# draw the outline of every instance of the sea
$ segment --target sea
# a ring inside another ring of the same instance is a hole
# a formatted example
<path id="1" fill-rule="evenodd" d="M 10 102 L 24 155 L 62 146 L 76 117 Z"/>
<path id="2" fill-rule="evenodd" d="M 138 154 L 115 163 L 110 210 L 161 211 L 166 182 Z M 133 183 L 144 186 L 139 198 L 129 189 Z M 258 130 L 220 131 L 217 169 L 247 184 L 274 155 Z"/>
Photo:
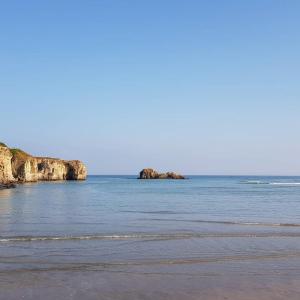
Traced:
<path id="1" fill-rule="evenodd" d="M 87 181 L 64 181 L 20 184 L 16 189 L 0 190 L 0 299 L 121 299 L 125 300 L 144 299 L 198 299 L 238 299 L 300 299 L 300 177 L 250 176 L 187 176 L 187 180 L 138 180 L 136 176 L 104 176 L 88 176 Z"/>

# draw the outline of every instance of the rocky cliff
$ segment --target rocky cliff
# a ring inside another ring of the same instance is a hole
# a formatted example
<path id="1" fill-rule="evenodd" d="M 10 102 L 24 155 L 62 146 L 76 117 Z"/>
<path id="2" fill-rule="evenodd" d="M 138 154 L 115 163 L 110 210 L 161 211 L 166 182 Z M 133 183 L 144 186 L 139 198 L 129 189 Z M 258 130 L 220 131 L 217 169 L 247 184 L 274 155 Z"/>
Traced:
<path id="1" fill-rule="evenodd" d="M 54 158 L 40 157 L 34 157 L 19 149 L 10 149 L 2 143 L 0 143 L 0 183 L 5 184 L 13 182 L 31 182 L 42 181 L 65 180 L 85 180 L 87 175 L 86 168 L 83 163 L 77 160 L 68 161 Z"/>
<path id="2" fill-rule="evenodd" d="M 175 172 L 159 173 L 151 168 L 147 168 L 142 170 L 139 175 L 139 179 L 185 179 L 185 177 L 179 174 L 173 173 Z"/>
<path id="3" fill-rule="evenodd" d="M 6 184 L 11 182 L 15 180 L 12 174 L 12 163 L 11 165 L 12 154 L 5 144 L 1 143 L 0 144 L 0 183 Z"/>

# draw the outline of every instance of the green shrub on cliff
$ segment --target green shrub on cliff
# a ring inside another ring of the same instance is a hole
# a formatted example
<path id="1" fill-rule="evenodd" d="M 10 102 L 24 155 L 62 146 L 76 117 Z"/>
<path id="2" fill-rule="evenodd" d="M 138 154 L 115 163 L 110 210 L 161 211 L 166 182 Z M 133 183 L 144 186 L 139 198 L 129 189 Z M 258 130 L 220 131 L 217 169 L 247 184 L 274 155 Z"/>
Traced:
<path id="1" fill-rule="evenodd" d="M 1 142 L 0 141 L 0 146 L 5 147 L 7 147 L 5 143 Z"/>
<path id="2" fill-rule="evenodd" d="M 22 150 L 21 149 L 14 148 L 10 149 L 10 150 L 14 158 L 23 159 L 27 159 L 30 155 Z"/>

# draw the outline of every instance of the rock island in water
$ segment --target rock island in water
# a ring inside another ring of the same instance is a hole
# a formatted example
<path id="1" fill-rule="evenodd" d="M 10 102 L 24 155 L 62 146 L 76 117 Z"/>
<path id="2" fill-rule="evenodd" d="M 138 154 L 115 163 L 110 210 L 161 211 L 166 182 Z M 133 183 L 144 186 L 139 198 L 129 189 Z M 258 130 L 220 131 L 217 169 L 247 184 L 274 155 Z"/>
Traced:
<path id="1" fill-rule="evenodd" d="M 141 171 L 139 175 L 139 179 L 185 179 L 185 177 L 179 174 L 173 172 L 159 173 L 155 170 L 150 168 L 146 168 Z"/>

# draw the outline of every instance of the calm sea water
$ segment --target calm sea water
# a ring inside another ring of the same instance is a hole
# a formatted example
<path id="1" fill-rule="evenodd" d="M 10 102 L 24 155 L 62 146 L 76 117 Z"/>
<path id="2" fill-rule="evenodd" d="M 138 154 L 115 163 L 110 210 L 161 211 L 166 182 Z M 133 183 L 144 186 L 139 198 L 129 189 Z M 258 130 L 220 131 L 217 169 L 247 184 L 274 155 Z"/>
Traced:
<path id="1" fill-rule="evenodd" d="M 42 297 L 46 299 L 143 299 L 256 299 L 298 299 L 300 278 L 300 177 L 202 176 L 190 176 L 188 180 L 138 180 L 133 176 L 90 176 L 86 182 L 57 182 L 20 185 L 17 189 L 0 191 L 0 299 L 30 299 Z"/>

